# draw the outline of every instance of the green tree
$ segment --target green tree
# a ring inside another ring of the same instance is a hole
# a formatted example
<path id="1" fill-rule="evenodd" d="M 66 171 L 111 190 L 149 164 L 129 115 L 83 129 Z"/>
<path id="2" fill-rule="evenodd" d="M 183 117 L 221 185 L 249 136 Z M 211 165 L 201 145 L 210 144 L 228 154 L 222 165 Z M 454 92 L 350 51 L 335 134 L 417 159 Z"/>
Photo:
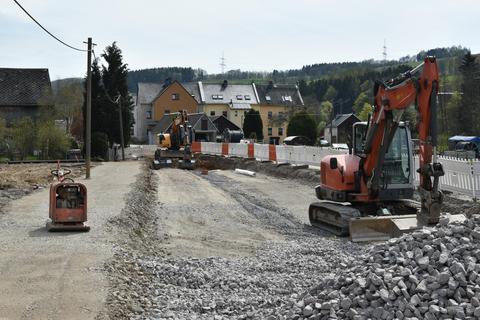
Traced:
<path id="1" fill-rule="evenodd" d="M 36 137 L 36 142 L 37 148 L 41 151 L 42 159 L 64 159 L 68 150 L 70 146 L 70 141 L 68 136 L 62 128 L 55 126 L 54 121 L 46 121 L 39 124 Z"/>
<path id="2" fill-rule="evenodd" d="M 473 57 L 469 51 L 463 58 L 460 66 L 460 70 L 463 81 L 461 86 L 463 94 L 461 100 L 460 108 L 461 112 L 458 112 L 458 119 L 460 134 L 469 135 L 478 135 L 480 132 L 480 89 L 480 69 L 479 65 L 476 61 L 474 55 Z"/>
<path id="3" fill-rule="evenodd" d="M 19 154 L 21 159 L 22 160 L 29 155 L 33 153 L 35 142 L 35 124 L 30 117 L 24 117 L 13 121 L 11 132 L 13 147 Z"/>
<path id="4" fill-rule="evenodd" d="M 103 159 L 106 159 L 107 154 L 108 150 L 108 137 L 105 133 L 101 132 L 96 132 L 92 134 L 92 143 L 91 152 L 93 157 L 99 157 Z"/>
<path id="5" fill-rule="evenodd" d="M 255 135 L 255 139 L 262 140 L 263 140 L 263 125 L 261 117 L 259 111 L 258 111 L 251 109 L 246 113 L 243 125 L 243 129 L 245 137 L 247 137 L 251 138 L 253 133 Z"/>
<path id="6" fill-rule="evenodd" d="M 82 109 L 84 97 L 83 96 L 83 89 L 81 83 L 69 83 L 59 88 L 55 96 L 55 109 L 56 119 L 61 119 L 66 120 L 67 124 L 67 129 L 70 133 L 70 131 L 72 124 L 77 116 L 78 116 Z"/>
<path id="7" fill-rule="evenodd" d="M 372 106 L 368 103 L 364 103 L 363 107 L 359 114 L 357 115 L 362 121 L 366 121 L 368 120 L 368 116 L 373 110 Z"/>
<path id="8" fill-rule="evenodd" d="M 445 123 L 447 127 L 446 130 L 449 135 L 453 135 L 458 132 L 461 132 L 461 127 L 457 120 L 459 118 L 458 114 L 460 113 L 460 108 L 462 101 L 462 95 L 456 91 L 450 98 L 445 107 L 446 108 L 445 113 L 446 113 L 445 117 L 446 117 Z"/>
<path id="9" fill-rule="evenodd" d="M 130 129 L 134 122 L 133 113 L 133 100 L 129 93 L 127 82 L 128 71 L 127 64 L 124 63 L 122 53 L 119 47 L 113 41 L 112 45 L 106 47 L 105 51 L 102 55 L 108 66 L 102 66 L 102 79 L 106 98 L 104 102 L 105 106 L 105 112 L 108 117 L 108 125 L 103 132 L 107 134 L 111 143 L 115 142 L 120 144 L 120 124 L 118 108 L 118 104 L 111 102 L 120 94 L 120 107 L 122 111 L 123 133 L 125 144 L 128 144 L 130 139 Z"/>
<path id="10" fill-rule="evenodd" d="M 363 109 L 365 104 L 368 104 L 369 100 L 369 98 L 366 92 L 361 92 L 358 96 L 354 102 L 353 107 L 352 106 L 353 111 L 357 116 L 361 113 Z"/>
<path id="11" fill-rule="evenodd" d="M 332 101 L 337 97 L 337 91 L 334 86 L 330 85 L 327 89 L 323 97 L 323 100 Z"/>
<path id="12" fill-rule="evenodd" d="M 313 144 L 317 138 L 317 126 L 312 116 L 305 111 L 302 111 L 297 113 L 291 118 L 287 128 L 287 136 L 307 136 Z"/>
<path id="13" fill-rule="evenodd" d="M 332 116 L 333 108 L 333 104 L 329 101 L 323 101 L 320 106 L 320 110 L 318 120 L 317 129 L 317 131 L 321 136 L 326 126 L 330 121 Z"/>

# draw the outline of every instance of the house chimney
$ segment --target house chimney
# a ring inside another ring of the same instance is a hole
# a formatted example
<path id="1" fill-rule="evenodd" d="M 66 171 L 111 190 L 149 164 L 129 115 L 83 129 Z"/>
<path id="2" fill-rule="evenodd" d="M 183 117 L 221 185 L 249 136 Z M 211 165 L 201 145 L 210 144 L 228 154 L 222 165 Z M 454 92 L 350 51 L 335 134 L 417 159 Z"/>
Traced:
<path id="1" fill-rule="evenodd" d="M 172 82 L 173 82 L 171 77 L 169 77 L 165 79 L 163 86 L 163 88 L 165 88 L 172 84 Z"/>

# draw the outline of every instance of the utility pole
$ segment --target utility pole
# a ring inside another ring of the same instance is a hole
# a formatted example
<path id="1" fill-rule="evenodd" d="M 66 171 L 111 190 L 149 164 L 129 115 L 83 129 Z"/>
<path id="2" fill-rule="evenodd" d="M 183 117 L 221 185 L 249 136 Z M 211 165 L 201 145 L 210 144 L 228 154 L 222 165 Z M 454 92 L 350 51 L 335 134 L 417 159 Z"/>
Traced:
<path id="1" fill-rule="evenodd" d="M 91 71 L 91 66 L 92 44 L 92 38 L 89 36 L 87 44 L 88 47 L 87 52 L 87 90 L 86 94 L 87 98 L 86 111 L 86 133 L 85 137 L 86 151 L 85 159 L 86 165 L 86 179 L 90 178 L 91 142 L 91 82 L 92 78 Z"/>
<path id="2" fill-rule="evenodd" d="M 120 123 L 120 136 L 122 155 L 122 161 L 126 160 L 125 159 L 124 144 L 123 125 L 123 121 L 121 103 L 121 96 L 119 93 L 118 100 L 119 119 Z"/>

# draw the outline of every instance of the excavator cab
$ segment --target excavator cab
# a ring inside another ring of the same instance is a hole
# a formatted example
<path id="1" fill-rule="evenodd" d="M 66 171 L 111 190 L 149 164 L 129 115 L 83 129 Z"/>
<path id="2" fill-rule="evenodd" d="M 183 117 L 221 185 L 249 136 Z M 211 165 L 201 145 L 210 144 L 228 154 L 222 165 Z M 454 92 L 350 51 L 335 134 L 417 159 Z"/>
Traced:
<path id="1" fill-rule="evenodd" d="M 395 195 L 391 194 L 396 190 L 402 190 L 402 199 L 413 197 L 414 184 L 413 169 L 413 152 L 411 134 L 408 125 L 401 121 L 385 155 L 383 167 L 383 171 L 380 178 L 380 184 L 381 186 L 380 193 L 386 193 L 382 190 L 389 190 L 389 200 L 395 200 Z M 353 134 L 354 138 L 353 145 L 353 154 L 365 159 L 365 141 L 368 128 L 367 122 L 358 122 L 353 125 Z M 380 200 L 387 200 L 388 196 L 379 194 Z"/>

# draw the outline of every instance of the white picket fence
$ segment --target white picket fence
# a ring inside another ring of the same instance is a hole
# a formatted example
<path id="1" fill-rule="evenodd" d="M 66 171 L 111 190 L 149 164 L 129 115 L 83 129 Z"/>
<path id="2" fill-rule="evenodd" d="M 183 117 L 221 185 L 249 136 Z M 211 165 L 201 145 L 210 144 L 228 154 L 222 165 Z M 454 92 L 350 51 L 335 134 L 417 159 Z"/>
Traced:
<path id="1" fill-rule="evenodd" d="M 475 200 L 480 193 L 480 161 L 476 160 L 465 160 L 449 157 L 439 156 L 438 161 L 442 163 L 446 175 L 440 178 L 440 189 L 460 193 L 468 196 Z M 274 147 L 275 157 L 277 163 L 287 163 L 320 167 L 320 162 L 323 157 L 327 155 L 338 154 L 346 154 L 347 151 L 328 148 L 301 146 L 294 146 L 280 145 Z M 152 156 L 157 148 L 155 145 L 138 145 L 125 148 L 126 158 Z M 254 144 L 254 157 L 258 160 L 272 160 L 272 146 L 265 144 Z M 201 142 L 199 145 L 200 152 L 204 154 L 220 155 L 224 154 L 221 143 L 205 142 Z M 227 156 L 248 157 L 248 144 L 229 143 Z M 414 164 L 413 169 L 415 182 L 419 183 L 419 175 L 415 172 L 418 167 L 418 157 L 414 157 Z"/>
<path id="2" fill-rule="evenodd" d="M 442 163 L 445 174 L 444 176 L 440 177 L 440 189 L 460 193 L 470 197 L 474 200 L 476 200 L 480 190 L 480 161 L 476 160 L 463 160 L 452 157 L 438 156 L 438 162 Z M 419 161 L 418 157 L 414 157 L 414 174 L 415 182 L 419 184 L 419 176 L 416 172 L 416 168 L 418 168 Z"/>

